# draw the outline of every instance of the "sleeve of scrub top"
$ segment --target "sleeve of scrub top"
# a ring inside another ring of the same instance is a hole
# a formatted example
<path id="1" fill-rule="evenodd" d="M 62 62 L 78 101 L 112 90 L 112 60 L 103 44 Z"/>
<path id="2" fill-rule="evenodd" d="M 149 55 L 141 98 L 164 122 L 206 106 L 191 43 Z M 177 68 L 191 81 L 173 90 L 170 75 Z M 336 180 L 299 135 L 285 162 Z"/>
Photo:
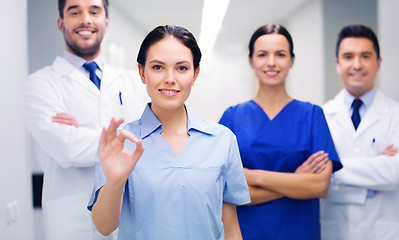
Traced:
<path id="1" fill-rule="evenodd" d="M 96 203 L 98 195 L 98 192 L 101 187 L 105 185 L 106 179 L 100 160 L 97 154 L 95 162 L 95 183 L 93 191 L 90 199 L 87 208 L 91 211 L 94 204 Z"/>
<path id="2" fill-rule="evenodd" d="M 223 114 L 220 120 L 219 119 L 219 124 L 221 124 L 229 128 L 230 129 L 232 128 L 231 123 L 231 121 L 232 117 L 231 117 L 233 113 L 232 114 L 232 109 L 230 106 Z"/>
<path id="3" fill-rule="evenodd" d="M 46 152 L 50 156 L 61 166 L 66 168 L 71 167 L 82 167 L 93 166 L 96 153 L 101 132 L 101 129 L 95 130 L 83 127 L 76 128 L 72 126 L 55 123 L 52 122 L 52 116 L 61 112 L 68 113 L 68 110 L 63 103 L 60 92 L 60 86 L 57 86 L 58 82 L 54 80 L 50 73 L 46 74 L 42 72 L 40 75 L 36 74 L 31 75 L 25 82 L 26 124 L 34 139 Z"/>
<path id="4" fill-rule="evenodd" d="M 322 108 L 318 106 L 314 106 L 313 112 L 312 137 L 312 150 L 313 150 L 312 154 L 318 151 L 322 150 L 329 154 L 329 158 L 333 164 L 333 172 L 340 170 L 343 167 L 337 153 L 335 147 L 330 131 L 323 112 Z"/>
<path id="5" fill-rule="evenodd" d="M 224 170 L 224 175 L 223 173 L 225 185 L 223 193 L 223 201 L 237 205 L 241 205 L 245 204 L 250 203 L 250 199 L 248 187 L 245 177 L 241 160 L 237 142 L 235 135 L 229 131 L 230 138 L 229 159 L 228 164 Z"/>

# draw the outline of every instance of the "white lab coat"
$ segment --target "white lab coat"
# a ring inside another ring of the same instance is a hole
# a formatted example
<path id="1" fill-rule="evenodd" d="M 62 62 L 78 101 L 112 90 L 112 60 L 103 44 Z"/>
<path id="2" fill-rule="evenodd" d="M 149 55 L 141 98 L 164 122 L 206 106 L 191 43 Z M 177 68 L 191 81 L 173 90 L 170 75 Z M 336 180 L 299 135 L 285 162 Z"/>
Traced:
<path id="1" fill-rule="evenodd" d="M 46 239 L 53 240 L 72 239 L 77 240 L 102 239 L 92 223 L 91 214 L 87 209 L 87 205 L 94 186 L 94 162 L 102 127 L 108 125 L 112 117 L 120 118 L 124 117 L 126 123 L 138 119 L 142 112 L 148 99 L 144 86 L 138 78 L 133 78 L 126 72 L 118 70 L 105 63 L 101 83 L 101 91 L 80 71 L 63 58 L 57 57 L 53 64 L 42 69 L 30 75 L 25 83 L 26 103 L 26 120 L 27 126 L 32 135 L 38 160 L 43 170 L 44 174 L 42 201 Z M 71 126 L 53 123 L 51 117 L 60 111 L 74 116 L 79 124 L 79 128 Z"/>
<path id="2" fill-rule="evenodd" d="M 385 96 L 378 89 L 374 100 L 362 119 L 356 132 L 353 126 L 348 111 L 349 106 L 345 106 L 343 90 L 332 100 L 325 104 L 323 108 L 337 150 L 344 168 L 335 173 L 331 180 L 328 194 L 326 198 L 321 200 L 322 240 L 384 240 L 399 239 L 399 154 L 392 157 L 381 155 L 382 150 L 391 143 L 399 147 L 399 104 L 393 100 Z M 369 189 L 374 190 L 375 195 L 371 197 L 366 197 Z"/>

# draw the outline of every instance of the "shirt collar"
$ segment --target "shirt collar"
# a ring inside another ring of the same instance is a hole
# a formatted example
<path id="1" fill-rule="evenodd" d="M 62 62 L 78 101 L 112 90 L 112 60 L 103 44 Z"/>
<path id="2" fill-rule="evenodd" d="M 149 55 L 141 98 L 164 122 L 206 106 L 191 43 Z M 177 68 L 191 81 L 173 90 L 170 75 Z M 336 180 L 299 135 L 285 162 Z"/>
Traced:
<path id="1" fill-rule="evenodd" d="M 364 106 L 368 109 L 371 105 L 373 101 L 377 91 L 375 87 L 369 91 L 362 95 L 360 98 L 362 101 Z M 344 103 L 348 108 L 349 110 L 351 107 L 351 105 L 355 97 L 349 93 L 345 88 L 344 91 Z"/>
<path id="2" fill-rule="evenodd" d="M 148 103 L 144 111 L 140 120 L 142 128 L 141 133 L 141 138 L 144 138 L 158 130 L 162 131 L 162 125 L 154 114 L 151 109 L 151 103 Z M 215 134 L 215 130 L 213 126 L 208 122 L 201 118 L 193 111 L 188 107 L 184 105 L 186 109 L 188 121 L 188 133 L 190 134 L 191 131 L 196 131 L 211 135 Z"/>
<path id="3" fill-rule="evenodd" d="M 69 62 L 75 67 L 78 69 L 83 69 L 83 63 L 84 65 L 87 61 L 84 59 L 74 54 L 67 51 L 65 51 L 64 54 L 64 58 Z M 103 71 L 104 65 L 104 60 L 100 57 L 98 57 L 93 60 L 96 63 L 101 71 Z"/>

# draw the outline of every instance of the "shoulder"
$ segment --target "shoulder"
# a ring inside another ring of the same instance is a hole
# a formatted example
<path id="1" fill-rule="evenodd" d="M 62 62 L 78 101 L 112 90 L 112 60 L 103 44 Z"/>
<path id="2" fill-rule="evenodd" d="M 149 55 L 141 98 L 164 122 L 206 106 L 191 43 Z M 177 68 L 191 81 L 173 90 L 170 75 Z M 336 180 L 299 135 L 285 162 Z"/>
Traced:
<path id="1" fill-rule="evenodd" d="M 117 81 L 123 84 L 131 86 L 137 94 L 139 92 L 146 93 L 145 86 L 140 79 L 138 71 L 117 67 L 107 64 L 106 63 L 103 70 L 107 72 L 107 76 L 112 76 L 113 80 L 113 81 Z"/>
<path id="2" fill-rule="evenodd" d="M 299 101 L 301 100 L 296 100 L 294 99 L 292 103 L 296 108 L 300 109 L 303 113 L 307 114 L 312 113 L 318 114 L 323 113 L 323 112 L 322 108 L 318 105 L 309 102 Z"/>
<path id="3" fill-rule="evenodd" d="M 230 129 L 225 126 L 218 123 L 213 122 L 203 118 L 198 115 L 192 110 L 188 107 L 189 115 L 189 128 L 193 128 L 210 136 L 217 137 L 223 137 L 234 136 L 234 135 Z"/>
<path id="4" fill-rule="evenodd" d="M 251 100 L 246 102 L 231 106 L 226 109 L 223 114 L 222 119 L 227 120 L 230 118 L 236 118 L 237 120 L 237 115 L 242 116 L 244 116 L 253 111 L 256 106 L 256 104 Z"/>
<path id="5" fill-rule="evenodd" d="M 344 101 L 344 89 L 342 89 L 334 98 L 327 101 L 322 107 L 326 115 L 327 114 L 333 114 L 342 110 L 342 108 L 345 108 Z"/>
<path id="6" fill-rule="evenodd" d="M 248 101 L 231 106 L 229 108 L 228 107 L 226 111 L 235 112 L 242 112 L 251 110 L 254 106 L 255 105 L 253 101 L 254 100 L 250 100 Z"/>
<path id="7" fill-rule="evenodd" d="M 45 66 L 40 69 L 39 69 L 32 73 L 28 76 L 28 79 L 36 80 L 37 79 L 42 79 L 44 78 L 53 76 L 56 72 L 56 66 L 57 64 L 61 64 L 63 58 L 57 57 L 53 63 Z"/>
<path id="8" fill-rule="evenodd" d="M 378 90 L 376 94 L 376 103 L 387 105 L 390 107 L 394 107 L 395 108 L 399 106 L 399 102 L 395 100 L 394 99 L 387 96 L 379 90 Z"/>

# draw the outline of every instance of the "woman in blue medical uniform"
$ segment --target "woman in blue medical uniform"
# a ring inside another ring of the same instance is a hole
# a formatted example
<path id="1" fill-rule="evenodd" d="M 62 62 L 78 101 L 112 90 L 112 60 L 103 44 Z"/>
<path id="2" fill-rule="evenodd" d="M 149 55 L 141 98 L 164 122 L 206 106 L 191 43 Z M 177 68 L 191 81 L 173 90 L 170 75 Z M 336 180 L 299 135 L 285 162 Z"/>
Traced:
<path id="1" fill-rule="evenodd" d="M 193 35 L 184 28 L 175 26 L 159 26 L 149 33 L 142 43 L 137 59 L 141 78 L 152 101 L 147 106 L 140 120 L 127 124 L 117 135 L 117 129 L 123 120 L 112 120 L 108 128 L 103 130 L 99 147 L 99 159 L 96 164 L 96 176 L 95 189 L 88 208 L 92 210 L 93 220 L 99 232 L 106 236 L 119 227 L 119 239 L 171 240 L 182 239 L 242 239 L 236 213 L 236 206 L 249 203 L 250 199 L 238 147 L 235 136 L 228 128 L 202 119 L 186 106 L 185 102 L 199 73 L 199 65 L 201 54 Z"/>
<path id="2" fill-rule="evenodd" d="M 258 79 L 259 88 L 253 100 L 227 108 L 219 122 L 228 127 L 236 134 L 252 201 L 250 205 L 237 207 L 237 213 L 242 234 L 245 240 L 258 239 L 289 240 L 320 240 L 319 205 L 319 198 L 326 196 L 332 171 L 336 171 L 342 167 L 329 131 L 322 109 L 318 106 L 293 99 L 287 94 L 285 83 L 288 73 L 294 62 L 293 43 L 290 34 L 283 26 L 271 24 L 260 27 L 252 36 L 249 46 L 249 61 Z"/>

